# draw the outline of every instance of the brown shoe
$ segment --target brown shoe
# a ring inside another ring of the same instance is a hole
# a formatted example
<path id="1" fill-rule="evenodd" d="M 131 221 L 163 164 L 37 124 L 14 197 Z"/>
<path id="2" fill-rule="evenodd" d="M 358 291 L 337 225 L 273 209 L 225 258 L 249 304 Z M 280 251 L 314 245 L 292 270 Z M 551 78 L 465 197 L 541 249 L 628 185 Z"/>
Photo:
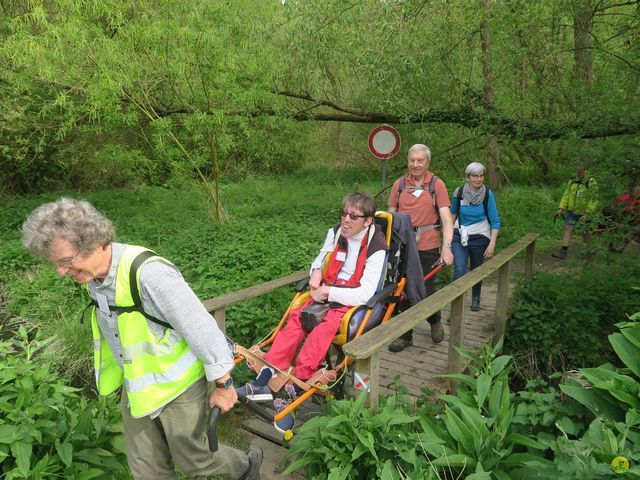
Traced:
<path id="1" fill-rule="evenodd" d="M 431 325 L 431 337 L 433 342 L 435 343 L 439 343 L 443 340 L 444 336 L 444 330 L 442 324 L 442 323 L 439 319 L 438 321 L 432 324 Z"/>
<path id="2" fill-rule="evenodd" d="M 388 350 L 395 353 L 400 352 L 405 348 L 413 345 L 412 340 L 413 339 L 405 339 L 401 337 L 396 339 L 389 345 Z"/>
<path id="3" fill-rule="evenodd" d="M 551 256 L 557 258 L 562 259 L 566 259 L 568 255 L 568 250 L 566 249 L 561 249 L 557 252 L 555 252 L 551 254 Z"/>

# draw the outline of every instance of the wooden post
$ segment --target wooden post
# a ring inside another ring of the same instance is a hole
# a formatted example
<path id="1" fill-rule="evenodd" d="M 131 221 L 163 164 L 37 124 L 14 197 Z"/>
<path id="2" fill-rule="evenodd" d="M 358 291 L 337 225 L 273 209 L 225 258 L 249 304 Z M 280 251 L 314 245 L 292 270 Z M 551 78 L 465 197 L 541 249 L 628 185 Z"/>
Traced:
<path id="1" fill-rule="evenodd" d="M 462 373 L 462 360 L 460 354 L 456 351 L 454 347 L 462 347 L 464 343 L 464 339 L 465 305 L 465 301 L 466 291 L 463 294 L 455 298 L 451 303 L 450 323 L 449 334 L 448 365 L 448 373 Z"/>
<path id="2" fill-rule="evenodd" d="M 509 301 L 510 279 L 510 270 L 511 262 L 510 260 L 500 267 L 498 271 L 498 279 L 497 294 L 495 316 L 495 327 L 493 340 L 494 346 L 504 334 L 506 330 L 507 314 Z"/>
<path id="3" fill-rule="evenodd" d="M 357 359 L 356 362 L 355 371 L 363 377 L 369 376 L 369 407 L 373 410 L 374 414 L 378 410 L 379 392 L 379 353 L 377 352 L 370 357 L 362 359 Z"/>
<path id="4" fill-rule="evenodd" d="M 221 307 L 223 308 L 218 309 L 213 312 L 213 316 L 218 326 L 224 335 L 226 335 L 226 318 L 225 307 Z"/>
<path id="5" fill-rule="evenodd" d="M 526 281 L 531 281 L 533 277 L 534 266 L 535 258 L 535 241 L 531 242 L 526 249 L 525 262 L 525 277 Z"/>

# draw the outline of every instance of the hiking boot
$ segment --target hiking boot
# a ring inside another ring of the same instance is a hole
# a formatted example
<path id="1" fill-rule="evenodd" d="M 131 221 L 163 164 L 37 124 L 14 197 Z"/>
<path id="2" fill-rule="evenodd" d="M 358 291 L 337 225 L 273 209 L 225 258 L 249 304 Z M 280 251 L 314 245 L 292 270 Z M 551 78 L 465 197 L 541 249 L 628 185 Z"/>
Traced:
<path id="1" fill-rule="evenodd" d="M 395 353 L 400 352 L 405 348 L 413 345 L 412 340 L 413 339 L 406 339 L 401 337 L 396 339 L 388 346 L 388 350 Z"/>
<path id="2" fill-rule="evenodd" d="M 435 343 L 439 343 L 443 340 L 444 336 L 444 331 L 441 320 L 438 320 L 437 322 L 430 324 L 431 330 L 431 337 L 433 342 Z"/>
<path id="3" fill-rule="evenodd" d="M 557 252 L 555 252 L 551 254 L 551 256 L 557 258 L 562 259 L 566 259 L 568 255 L 568 250 L 566 249 L 561 249 Z"/>
<path id="4" fill-rule="evenodd" d="M 471 311 L 480 311 L 480 297 L 473 297 L 472 300 L 470 308 Z"/>
<path id="5" fill-rule="evenodd" d="M 249 459 L 249 466 L 247 471 L 241 478 L 241 480 L 260 480 L 260 467 L 262 463 L 263 459 L 263 452 L 261 448 L 252 444 L 246 452 Z"/>
<path id="6" fill-rule="evenodd" d="M 267 386 L 257 386 L 251 383 L 248 383 L 243 386 L 235 389 L 239 397 L 244 397 L 255 402 L 264 402 L 271 401 L 273 398 L 270 388 Z"/>

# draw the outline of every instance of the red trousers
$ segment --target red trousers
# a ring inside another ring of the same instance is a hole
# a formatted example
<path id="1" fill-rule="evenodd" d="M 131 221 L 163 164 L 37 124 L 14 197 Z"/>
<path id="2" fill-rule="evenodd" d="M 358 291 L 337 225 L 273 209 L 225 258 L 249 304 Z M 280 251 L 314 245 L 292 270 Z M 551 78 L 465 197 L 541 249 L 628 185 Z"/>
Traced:
<path id="1" fill-rule="evenodd" d="M 295 368 L 295 375 L 302 380 L 310 378 L 317 370 L 324 358 L 339 328 L 342 317 L 351 307 L 345 306 L 330 309 L 322 322 L 318 325 L 307 335 L 300 322 L 301 311 L 303 307 L 314 302 L 310 300 L 303 306 L 291 311 L 286 325 L 276 336 L 270 349 L 264 357 L 266 361 L 284 371 L 290 366 L 301 343 L 305 341 L 296 359 Z"/>

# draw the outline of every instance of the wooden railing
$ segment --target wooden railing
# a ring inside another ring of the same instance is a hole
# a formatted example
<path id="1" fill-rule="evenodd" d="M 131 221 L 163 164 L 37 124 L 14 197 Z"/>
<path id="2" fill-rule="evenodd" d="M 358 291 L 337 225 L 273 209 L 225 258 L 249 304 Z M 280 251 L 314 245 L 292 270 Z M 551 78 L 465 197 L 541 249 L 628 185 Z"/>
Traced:
<path id="1" fill-rule="evenodd" d="M 369 403 L 372 409 L 377 409 L 379 392 L 379 352 L 394 340 L 449 304 L 451 304 L 448 363 L 448 373 L 461 373 L 463 365 L 462 359 L 456 348 L 463 346 L 465 317 L 465 295 L 475 284 L 497 271 L 498 279 L 495 314 L 494 343 L 502 336 L 506 329 L 507 313 L 509 298 L 511 260 L 522 251 L 526 249 L 525 262 L 525 278 L 530 279 L 533 274 L 535 242 L 539 234 L 529 233 L 496 255 L 479 267 L 441 289 L 409 309 L 396 316 L 390 321 L 373 329 L 343 346 L 344 353 L 356 360 L 356 371 L 370 377 Z"/>
<path id="2" fill-rule="evenodd" d="M 539 234 L 529 233 L 499 253 L 479 267 L 441 289 L 411 308 L 397 315 L 390 321 L 366 333 L 343 346 L 344 352 L 356 360 L 356 370 L 370 377 L 369 404 L 373 409 L 377 409 L 379 393 L 379 352 L 394 340 L 426 319 L 450 303 L 451 307 L 448 359 L 448 373 L 461 373 L 463 365 L 461 357 L 455 348 L 463 346 L 465 317 L 465 295 L 475 284 L 497 271 L 498 279 L 495 314 L 494 343 L 505 333 L 509 298 L 511 260 L 522 251 L 526 249 L 524 266 L 526 279 L 530 279 L 533 275 L 535 242 Z M 300 271 L 284 277 L 204 301 L 205 308 L 213 315 L 223 332 L 227 331 L 225 307 L 265 294 L 308 277 L 308 271 Z"/>
<path id="3" fill-rule="evenodd" d="M 306 278 L 309 274 L 308 271 L 301 271 L 268 282 L 252 286 L 245 289 L 216 297 L 204 301 L 203 304 L 208 312 L 212 314 L 221 330 L 226 334 L 226 307 L 250 299 L 257 297 Z"/>

